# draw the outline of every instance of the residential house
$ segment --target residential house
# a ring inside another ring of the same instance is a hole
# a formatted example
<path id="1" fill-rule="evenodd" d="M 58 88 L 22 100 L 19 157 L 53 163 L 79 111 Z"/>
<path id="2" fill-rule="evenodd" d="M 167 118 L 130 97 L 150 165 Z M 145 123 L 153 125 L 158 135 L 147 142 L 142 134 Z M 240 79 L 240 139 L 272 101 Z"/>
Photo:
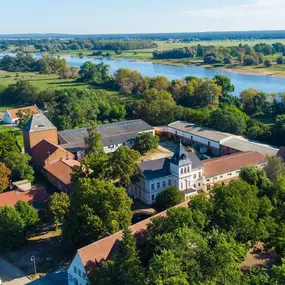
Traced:
<path id="1" fill-rule="evenodd" d="M 3 122 L 6 124 L 17 124 L 19 119 L 19 114 L 20 112 L 24 114 L 28 111 L 29 112 L 32 114 L 40 114 L 40 111 L 36 105 L 32 105 L 34 106 L 30 106 L 19 108 L 14 109 L 6 110 L 3 116 Z"/>

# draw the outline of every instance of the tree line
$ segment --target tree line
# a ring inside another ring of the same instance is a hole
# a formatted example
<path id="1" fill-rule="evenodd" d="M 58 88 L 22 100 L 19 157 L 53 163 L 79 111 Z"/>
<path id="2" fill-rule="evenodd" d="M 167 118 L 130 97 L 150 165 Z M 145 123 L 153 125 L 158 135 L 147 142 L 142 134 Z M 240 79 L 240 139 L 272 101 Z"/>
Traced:
<path id="1" fill-rule="evenodd" d="M 284 64 L 285 62 L 284 58 L 285 54 L 285 45 L 281 43 L 265 44 L 267 43 L 260 43 L 251 47 L 245 43 L 245 45 L 241 44 L 239 46 L 219 47 L 208 45 L 210 46 L 206 46 L 199 44 L 189 48 L 179 48 L 168 50 L 159 51 L 157 50 L 153 52 L 153 59 L 169 59 L 192 58 L 203 58 L 204 64 L 232 64 L 236 60 L 241 64 L 246 66 L 262 64 L 269 65 L 270 66 L 271 62 L 269 59 L 265 59 L 265 56 L 272 55 L 276 53 L 280 53 L 284 54 L 277 58 L 276 64 Z"/>

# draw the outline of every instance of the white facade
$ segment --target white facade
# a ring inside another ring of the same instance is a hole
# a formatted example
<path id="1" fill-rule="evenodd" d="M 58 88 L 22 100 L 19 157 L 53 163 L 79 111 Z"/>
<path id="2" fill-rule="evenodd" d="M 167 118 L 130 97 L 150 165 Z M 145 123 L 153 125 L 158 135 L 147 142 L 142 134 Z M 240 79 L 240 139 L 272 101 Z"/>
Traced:
<path id="1" fill-rule="evenodd" d="M 89 281 L 86 271 L 84 267 L 80 258 L 79 254 L 77 253 L 71 263 L 67 271 L 68 275 L 68 284 L 71 285 L 85 285 L 90 284 Z"/>
<path id="2" fill-rule="evenodd" d="M 13 124 L 17 123 L 17 122 L 19 118 L 12 119 L 12 117 L 10 115 L 8 110 L 7 109 L 3 116 L 3 122 L 6 124 Z"/>

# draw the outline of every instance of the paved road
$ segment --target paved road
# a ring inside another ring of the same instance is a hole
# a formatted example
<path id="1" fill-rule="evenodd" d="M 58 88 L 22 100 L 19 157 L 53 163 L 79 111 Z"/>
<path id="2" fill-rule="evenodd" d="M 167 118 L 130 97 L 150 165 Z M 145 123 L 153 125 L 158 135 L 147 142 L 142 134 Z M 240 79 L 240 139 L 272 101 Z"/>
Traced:
<path id="1" fill-rule="evenodd" d="M 2 279 L 3 285 L 19 285 L 28 284 L 30 281 L 31 280 L 27 278 L 23 272 L 11 264 L 9 263 L 1 257 L 0 258 L 0 278 Z"/>

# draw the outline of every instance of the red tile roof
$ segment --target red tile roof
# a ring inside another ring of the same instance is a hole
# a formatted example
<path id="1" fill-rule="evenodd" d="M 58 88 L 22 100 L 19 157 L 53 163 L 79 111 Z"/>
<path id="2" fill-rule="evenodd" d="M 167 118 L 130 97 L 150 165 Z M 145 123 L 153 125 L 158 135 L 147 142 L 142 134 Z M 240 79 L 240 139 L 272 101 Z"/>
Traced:
<path id="1" fill-rule="evenodd" d="M 61 147 L 52 143 L 49 141 L 44 139 L 34 146 L 31 150 L 31 155 L 35 163 L 36 162 L 38 165 L 39 163 L 43 165 L 48 158 L 55 152 L 59 149 L 64 150 L 62 151 L 66 152 L 66 156 L 62 158 L 65 159 L 68 157 L 69 159 L 73 159 L 74 157 L 75 156 L 71 153 L 65 150 Z"/>
<path id="2" fill-rule="evenodd" d="M 112 252 L 113 249 L 117 242 L 122 239 L 122 233 L 124 232 L 120 231 L 112 235 L 104 238 L 82 248 L 78 250 L 78 253 L 85 268 L 86 268 L 87 272 L 98 263 L 103 260 L 107 260 Z M 166 217 L 168 211 L 165 211 L 158 214 L 133 225 L 129 228 L 132 232 L 134 234 L 143 230 L 147 229 L 147 225 L 150 223 L 153 218 L 158 217 Z M 188 202 L 183 202 L 176 207 L 186 207 L 188 204 Z"/>
<path id="3" fill-rule="evenodd" d="M 238 169 L 239 169 L 247 165 L 253 165 L 265 162 L 265 157 L 261 154 L 257 152 L 239 152 L 241 153 L 237 153 L 213 159 L 208 159 L 210 160 L 203 161 L 204 167 L 204 173 L 205 177 L 211 177 L 232 171 Z"/>
<path id="4" fill-rule="evenodd" d="M 80 166 L 80 162 L 79 162 L 75 160 L 59 160 L 46 166 L 44 168 L 47 172 L 51 174 L 66 185 L 72 184 L 71 183 L 71 178 L 72 170 L 72 166 L 76 166 L 74 165 Z"/>
<path id="5" fill-rule="evenodd" d="M 32 114 L 39 114 L 40 112 L 40 111 L 36 105 L 32 105 L 34 106 L 29 106 L 20 108 L 7 110 L 7 111 L 12 119 L 15 119 L 19 117 L 17 114 L 20 110 L 21 111 L 29 109 L 30 110 Z"/>
<path id="6" fill-rule="evenodd" d="M 40 202 L 45 200 L 48 199 L 48 195 L 46 190 L 43 186 L 39 188 L 35 188 L 28 191 L 18 191 L 14 190 L 6 192 L 0 194 L 0 207 L 7 205 L 8 206 L 15 206 L 18 200 L 19 201 L 24 201 L 30 204 L 33 203 Z"/>

